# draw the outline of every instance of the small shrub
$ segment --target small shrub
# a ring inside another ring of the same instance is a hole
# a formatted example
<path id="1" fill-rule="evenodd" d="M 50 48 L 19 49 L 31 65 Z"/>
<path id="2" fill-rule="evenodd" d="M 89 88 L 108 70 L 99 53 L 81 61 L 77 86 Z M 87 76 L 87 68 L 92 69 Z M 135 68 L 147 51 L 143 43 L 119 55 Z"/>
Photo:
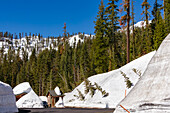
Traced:
<path id="1" fill-rule="evenodd" d="M 90 81 L 88 79 L 85 79 L 84 83 L 85 87 L 85 93 L 86 95 L 89 91 L 89 89 Z"/>
<path id="2" fill-rule="evenodd" d="M 141 73 L 142 75 L 141 71 L 134 68 L 132 70 L 140 77 L 141 77 Z"/>
<path id="3" fill-rule="evenodd" d="M 103 90 L 102 90 L 101 86 L 100 86 L 95 82 L 96 89 L 98 90 L 102 93 L 103 97 L 106 97 L 110 94 L 105 92 L 107 91 Z"/>
<path id="4" fill-rule="evenodd" d="M 83 101 L 85 97 L 83 95 L 80 90 L 77 89 L 79 97 L 78 95 L 78 98 L 82 101 Z"/>
<path id="5" fill-rule="evenodd" d="M 121 71 L 122 76 L 125 78 L 126 86 L 128 89 L 133 85 L 129 79 L 126 75 L 126 74 Z"/>

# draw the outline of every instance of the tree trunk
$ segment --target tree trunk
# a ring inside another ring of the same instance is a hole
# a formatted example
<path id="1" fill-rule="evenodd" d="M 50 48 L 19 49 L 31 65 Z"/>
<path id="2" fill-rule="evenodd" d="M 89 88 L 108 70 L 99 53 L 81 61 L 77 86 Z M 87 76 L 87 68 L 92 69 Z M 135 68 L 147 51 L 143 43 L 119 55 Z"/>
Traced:
<path id="1" fill-rule="evenodd" d="M 129 60 L 130 56 L 130 28 L 129 30 L 130 26 L 130 0 L 128 0 L 127 7 L 127 63 L 129 63 L 130 59 Z"/>
<path id="2" fill-rule="evenodd" d="M 148 26 L 148 17 L 147 8 L 148 6 L 146 4 L 145 8 L 145 12 L 146 20 L 146 26 Z M 147 3 L 147 0 L 144 1 Z"/>
<path id="3" fill-rule="evenodd" d="M 165 0 L 163 0 L 164 9 L 163 7 L 164 13 L 164 23 L 165 21 L 165 7 L 166 9 L 165 4 Z"/>
<path id="4" fill-rule="evenodd" d="M 133 46 L 133 58 L 135 59 L 136 58 L 135 51 L 135 39 L 134 26 L 134 7 L 133 2 L 135 1 L 132 0 L 132 32 Z"/>

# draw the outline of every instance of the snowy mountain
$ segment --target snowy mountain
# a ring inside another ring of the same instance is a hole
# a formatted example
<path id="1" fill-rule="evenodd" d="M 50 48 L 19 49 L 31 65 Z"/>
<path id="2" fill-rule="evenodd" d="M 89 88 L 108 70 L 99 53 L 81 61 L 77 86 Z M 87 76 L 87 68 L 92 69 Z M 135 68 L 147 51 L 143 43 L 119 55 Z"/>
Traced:
<path id="1" fill-rule="evenodd" d="M 86 91 L 87 87 L 85 84 L 85 82 L 83 82 L 71 92 L 70 93 L 66 93 L 64 99 L 64 104 L 65 106 L 74 107 L 85 107 L 92 108 L 90 107 L 97 108 L 115 108 L 118 103 L 125 97 L 125 92 L 127 95 L 134 85 L 135 85 L 146 69 L 148 64 L 155 53 L 155 51 L 154 51 L 133 61 L 122 67 L 116 70 L 110 71 L 111 72 L 95 75 L 93 76 L 88 78 L 91 84 L 89 86 L 92 88 L 99 88 L 94 91 L 94 96 L 93 94 L 92 96 L 90 91 L 87 93 Z M 126 74 L 126 78 L 130 78 L 129 79 L 133 85 L 130 89 L 128 89 L 125 81 L 125 77 L 122 76 L 121 72 L 125 73 Z"/>
<path id="2" fill-rule="evenodd" d="M 137 27 L 141 28 L 146 26 L 146 21 L 140 21 L 135 24 L 134 25 L 135 29 Z M 125 27 L 121 29 L 118 31 L 122 31 L 120 32 L 125 31 L 128 29 Z M 132 33 L 132 26 L 130 26 L 130 33 Z M 153 20 L 149 20 L 148 23 L 150 24 L 152 21 Z"/>
<path id="3" fill-rule="evenodd" d="M 59 43 L 63 43 L 62 41 L 63 38 L 58 39 L 56 38 L 40 38 L 37 36 L 33 36 L 29 37 L 23 37 L 20 39 L 15 39 L 11 40 L 10 38 L 2 37 L 0 39 L 0 49 L 4 48 L 4 54 L 7 54 L 10 47 L 11 47 L 11 49 L 15 50 L 16 55 L 18 50 L 20 51 L 20 55 L 21 59 L 24 53 L 25 50 L 28 54 L 28 56 L 30 56 L 34 48 L 36 49 L 37 53 L 46 49 L 50 49 L 51 48 L 57 50 L 58 50 L 58 47 L 57 47 Z M 84 42 L 85 37 L 86 38 L 90 38 L 88 37 L 93 38 L 94 36 L 95 35 L 81 34 L 77 34 L 79 35 L 70 36 L 68 39 L 68 41 L 71 47 L 72 46 L 75 44 L 73 43 L 77 44 L 80 40 L 80 42 Z"/>
<path id="4" fill-rule="evenodd" d="M 120 102 L 116 109 L 114 113 L 126 113 L 126 111 L 119 106 L 120 105 L 121 105 L 125 108 L 131 112 L 136 113 L 170 113 L 170 78 L 169 80 L 170 74 L 170 33 L 164 40 L 156 53 L 153 57 L 148 66 L 144 74 L 136 85 L 131 91 L 127 97 L 121 102 Z"/>

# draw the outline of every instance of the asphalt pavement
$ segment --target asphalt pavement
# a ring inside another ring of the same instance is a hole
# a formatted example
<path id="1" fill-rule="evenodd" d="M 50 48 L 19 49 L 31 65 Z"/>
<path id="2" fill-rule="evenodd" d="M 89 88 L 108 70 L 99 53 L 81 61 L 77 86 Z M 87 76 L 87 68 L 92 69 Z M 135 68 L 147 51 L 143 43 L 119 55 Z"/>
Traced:
<path id="1" fill-rule="evenodd" d="M 50 108 L 36 109 L 22 108 L 23 109 L 19 109 L 19 113 L 113 113 L 114 109 L 93 109 L 79 108 Z"/>

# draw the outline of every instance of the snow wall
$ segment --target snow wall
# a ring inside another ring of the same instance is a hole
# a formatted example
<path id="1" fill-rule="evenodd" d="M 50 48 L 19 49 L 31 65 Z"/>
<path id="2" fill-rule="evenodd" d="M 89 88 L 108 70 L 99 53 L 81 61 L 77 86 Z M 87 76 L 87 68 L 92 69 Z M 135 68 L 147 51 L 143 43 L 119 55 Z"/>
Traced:
<path id="1" fill-rule="evenodd" d="M 119 106 L 121 105 L 132 113 L 170 113 L 170 33 L 164 40 L 160 46 L 158 50 L 152 59 L 147 68 L 144 74 L 136 85 L 131 91 L 128 95 L 117 107 L 114 113 L 126 113 L 126 111 Z"/>
<path id="2" fill-rule="evenodd" d="M 0 113 L 11 113 L 18 112 L 18 110 L 16 106 L 16 99 L 12 89 L 11 86 L 7 84 L 0 81 Z"/>

